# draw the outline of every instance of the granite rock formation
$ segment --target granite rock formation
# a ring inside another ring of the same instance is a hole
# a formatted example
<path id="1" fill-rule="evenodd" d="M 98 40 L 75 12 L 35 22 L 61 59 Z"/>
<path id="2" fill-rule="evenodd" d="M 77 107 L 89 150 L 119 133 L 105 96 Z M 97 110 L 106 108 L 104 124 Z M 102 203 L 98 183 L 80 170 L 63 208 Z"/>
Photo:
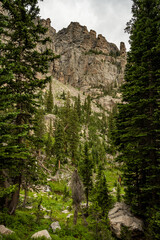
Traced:
<path id="1" fill-rule="evenodd" d="M 115 88 L 120 85 L 123 81 L 124 75 L 124 70 L 126 63 L 126 50 L 125 45 L 122 41 L 120 44 L 120 49 L 114 44 L 107 41 L 104 36 L 100 34 L 97 36 L 96 32 L 93 30 L 88 31 L 86 26 L 82 26 L 77 22 L 71 22 L 68 27 L 63 29 L 56 33 L 56 31 L 51 25 L 51 21 L 49 18 L 45 20 L 40 18 L 43 25 L 48 28 L 46 35 L 52 41 L 47 42 L 46 46 L 40 44 L 36 47 L 41 53 L 46 47 L 54 51 L 55 55 L 59 55 L 59 57 L 50 63 L 49 74 L 53 76 L 57 80 L 66 85 L 70 85 L 75 88 L 78 88 L 82 93 L 91 95 L 93 99 L 97 99 L 96 101 L 102 106 L 106 109 L 110 109 L 119 99 L 114 100 L 107 97 L 111 89 Z M 4 12 L 3 11 L 0 4 L 0 12 Z M 39 75 L 40 78 L 44 76 Z"/>
<path id="2" fill-rule="evenodd" d="M 50 72 L 53 77 L 62 83 L 66 85 L 70 85 L 75 88 L 79 89 L 82 93 L 89 94 L 104 108 L 110 110 L 115 103 L 120 101 L 118 99 L 110 99 L 108 100 L 109 91 L 114 88 L 118 86 L 123 82 L 124 74 L 124 70 L 126 63 L 126 50 L 125 45 L 122 41 L 120 44 L 120 49 L 114 44 L 109 42 L 100 34 L 97 36 L 96 32 L 93 30 L 88 31 L 86 26 L 82 26 L 76 22 L 71 22 L 69 26 L 57 32 L 51 27 L 51 23 L 49 19 L 45 20 L 41 20 L 44 26 L 48 26 L 48 33 L 47 33 L 51 40 L 51 43 L 48 43 L 47 47 L 51 48 L 55 54 L 61 56 L 53 61 L 50 67 Z"/>
<path id="3" fill-rule="evenodd" d="M 143 235 L 143 222 L 132 214 L 130 210 L 129 206 L 124 203 L 117 202 L 114 207 L 110 210 L 108 215 L 110 223 L 111 229 L 116 236 L 117 238 L 121 238 L 121 232 L 123 227 L 126 227 L 131 233 L 131 239 L 136 239 L 141 240 Z"/>
<path id="4" fill-rule="evenodd" d="M 120 43 L 120 51 L 115 44 L 107 42 L 107 41 L 101 34 L 96 37 L 96 32 L 92 30 L 89 32 L 85 26 L 81 26 L 78 22 L 72 22 L 68 27 L 63 29 L 56 34 L 55 34 L 53 39 L 54 43 L 54 52 L 61 57 L 54 62 L 53 74 L 58 80 L 64 83 L 68 83 L 85 91 L 91 91 L 96 88 L 104 88 L 111 84 L 120 84 L 123 80 L 124 69 L 126 62 L 126 52 L 124 43 Z"/>

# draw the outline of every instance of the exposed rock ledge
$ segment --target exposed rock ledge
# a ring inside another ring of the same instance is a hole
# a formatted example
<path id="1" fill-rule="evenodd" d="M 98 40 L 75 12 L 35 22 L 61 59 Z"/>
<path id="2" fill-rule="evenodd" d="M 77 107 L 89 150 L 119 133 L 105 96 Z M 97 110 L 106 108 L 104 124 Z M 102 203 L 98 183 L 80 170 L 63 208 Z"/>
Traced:
<path id="1" fill-rule="evenodd" d="M 130 232 L 131 230 L 131 234 L 133 238 L 134 239 L 138 239 L 140 240 L 143 235 L 143 224 L 142 220 L 139 219 L 134 216 L 133 215 L 130 210 L 129 206 L 124 203 L 121 203 L 117 202 L 114 207 L 114 208 L 110 210 L 108 215 L 110 223 L 111 229 L 115 235 L 119 238 L 121 238 L 121 232 L 122 226 L 123 226 L 127 227 Z"/>

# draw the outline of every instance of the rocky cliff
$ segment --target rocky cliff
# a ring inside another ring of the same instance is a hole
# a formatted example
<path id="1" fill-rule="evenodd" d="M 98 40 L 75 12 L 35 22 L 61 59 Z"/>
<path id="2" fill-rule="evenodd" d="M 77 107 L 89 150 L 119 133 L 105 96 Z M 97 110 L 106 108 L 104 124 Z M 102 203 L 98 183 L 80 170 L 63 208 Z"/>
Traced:
<path id="1" fill-rule="evenodd" d="M 120 51 L 115 44 L 110 43 L 101 35 L 96 36 L 96 32 L 92 30 L 89 33 L 85 26 L 81 26 L 79 23 L 73 22 L 67 27 L 63 29 L 56 34 L 54 39 L 55 49 L 55 53 L 60 55 L 60 58 L 55 61 L 54 70 L 54 76 L 60 81 L 71 84 L 72 86 L 84 89 L 84 91 L 89 90 L 92 88 L 106 87 L 109 84 L 113 83 L 120 84 L 123 80 L 123 76 L 124 68 L 126 61 L 126 53 L 124 43 L 121 43 Z"/>
<path id="2" fill-rule="evenodd" d="M 85 26 L 81 26 L 78 22 L 72 22 L 68 27 L 61 30 L 58 33 L 51 27 L 49 18 L 46 20 L 42 20 L 43 25 L 47 26 L 49 30 L 48 32 L 51 39 L 53 43 L 50 43 L 51 47 L 56 54 L 60 55 L 60 58 L 56 60 L 54 66 L 53 73 L 56 78 L 64 83 L 69 83 L 76 87 L 85 87 L 87 86 L 94 87 L 98 85 L 105 85 L 112 82 L 122 83 L 123 78 L 124 67 L 126 62 L 126 53 L 125 44 L 123 43 L 120 44 L 120 51 L 115 44 L 107 42 L 107 41 L 101 34 L 96 37 L 96 32 L 92 30 L 89 32 Z"/>
<path id="3" fill-rule="evenodd" d="M 123 81 L 124 74 L 124 70 L 126 63 L 126 50 L 125 45 L 122 41 L 120 44 L 120 49 L 114 44 L 107 41 L 101 34 L 97 36 L 96 32 L 92 30 L 88 31 L 86 26 L 82 26 L 76 22 L 71 22 L 69 26 L 57 32 L 51 27 L 51 23 L 49 19 L 46 20 L 42 20 L 43 25 L 48 26 L 48 36 L 50 36 L 52 42 L 48 45 L 55 53 L 61 57 L 57 59 L 51 65 L 50 71 L 54 78 L 58 80 L 64 84 L 68 84 L 80 90 L 84 93 L 90 94 L 100 105 L 106 109 L 110 108 L 116 101 L 112 99 L 112 97 L 108 98 L 109 90 L 114 88 L 120 85 Z"/>
<path id="4" fill-rule="evenodd" d="M 47 43 L 47 47 L 53 50 L 55 54 L 61 56 L 50 64 L 50 68 L 49 71 L 52 76 L 59 81 L 64 84 L 68 84 L 74 87 L 79 89 L 82 93 L 91 95 L 93 99 L 96 99 L 100 105 L 106 108 L 110 107 L 117 100 L 113 100 L 112 97 L 108 97 L 110 90 L 120 85 L 123 81 L 124 74 L 124 70 L 126 63 L 126 50 L 125 45 L 122 41 L 120 44 L 120 49 L 114 44 L 109 42 L 100 34 L 97 36 L 96 32 L 93 30 L 88 31 L 86 26 L 82 26 L 76 22 L 71 22 L 68 27 L 63 29 L 56 33 L 56 30 L 51 26 L 51 22 L 49 18 L 45 20 L 43 18 L 41 21 L 44 26 L 48 28 L 47 35 L 52 40 Z M 37 48 L 39 51 L 43 51 L 45 47 L 41 45 L 38 45 Z M 0 12 L 2 12 L 1 5 L 0 3 Z"/>

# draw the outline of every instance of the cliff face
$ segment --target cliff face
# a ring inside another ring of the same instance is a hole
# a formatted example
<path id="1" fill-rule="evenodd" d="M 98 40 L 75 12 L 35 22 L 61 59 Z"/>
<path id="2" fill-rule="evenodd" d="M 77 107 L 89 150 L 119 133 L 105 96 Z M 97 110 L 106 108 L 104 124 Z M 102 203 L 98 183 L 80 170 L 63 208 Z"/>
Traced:
<path id="1" fill-rule="evenodd" d="M 117 100 L 113 99 L 112 96 L 108 97 L 109 89 L 114 88 L 119 85 L 123 82 L 124 74 L 124 70 L 126 63 L 126 50 L 125 45 L 122 41 L 120 44 L 120 49 L 118 49 L 116 45 L 112 43 L 110 43 L 100 34 L 97 36 L 96 32 L 93 30 L 88 31 L 86 26 L 81 26 L 78 22 L 73 22 L 66 28 L 64 28 L 57 33 L 55 29 L 51 26 L 51 22 L 49 18 L 46 20 L 42 19 L 41 21 L 44 26 L 48 28 L 46 35 L 52 40 L 47 43 L 47 47 L 53 50 L 56 55 L 60 55 L 60 58 L 54 60 L 54 62 L 50 63 L 49 73 L 56 79 L 62 83 L 71 85 L 71 86 L 79 89 L 83 93 L 90 94 L 94 100 L 96 98 L 96 103 L 100 104 L 104 109 L 110 109 L 114 105 Z M 46 47 L 41 45 L 37 45 L 37 50 L 42 52 Z M 4 13 L 2 9 L 0 3 L 0 12 Z"/>
<path id="2" fill-rule="evenodd" d="M 106 86 L 112 83 L 121 83 L 123 79 L 124 68 L 126 61 L 126 54 L 125 47 L 123 43 L 121 43 L 121 47 L 119 51 L 115 44 L 110 43 L 101 35 L 96 36 L 96 32 L 92 30 L 89 33 L 85 26 L 82 26 L 78 23 L 71 23 L 67 28 L 63 29 L 56 34 L 54 39 L 55 49 L 55 53 L 59 54 L 60 58 L 55 61 L 54 70 L 54 76 L 60 81 L 64 83 L 68 83 L 75 87 L 77 87 L 86 91 L 93 88 L 98 88 L 101 86 Z"/>
<path id="3" fill-rule="evenodd" d="M 96 32 L 92 30 L 89 32 L 85 26 L 81 26 L 78 22 L 72 22 L 68 27 L 61 30 L 57 33 L 50 25 L 50 20 L 48 19 L 46 20 L 42 20 L 43 24 L 48 27 L 48 34 L 52 41 L 49 46 L 53 50 L 55 54 L 60 55 L 60 58 L 55 60 L 53 64 L 53 68 L 50 69 L 54 77 L 60 81 L 65 84 L 69 84 L 75 87 L 80 89 L 85 92 L 90 92 L 90 94 L 95 95 L 100 91 L 110 85 L 119 85 L 123 81 L 124 69 L 126 62 L 126 53 L 125 44 L 123 43 L 120 44 L 120 51 L 115 44 L 107 42 L 107 40 L 101 35 L 96 36 Z"/>

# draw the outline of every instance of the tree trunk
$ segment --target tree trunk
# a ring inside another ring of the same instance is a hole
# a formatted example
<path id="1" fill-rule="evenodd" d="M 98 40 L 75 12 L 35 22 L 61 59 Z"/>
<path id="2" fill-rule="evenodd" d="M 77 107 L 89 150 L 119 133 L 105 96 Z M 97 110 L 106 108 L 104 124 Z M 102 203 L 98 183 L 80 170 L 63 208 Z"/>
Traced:
<path id="1" fill-rule="evenodd" d="M 60 159 L 58 162 L 58 167 L 60 170 L 61 164 Z"/>
<path id="2" fill-rule="evenodd" d="M 77 223 L 78 213 L 78 206 L 75 206 L 74 216 L 73 221 L 74 225 L 78 224 Z"/>
<path id="3" fill-rule="evenodd" d="M 88 210 L 88 200 L 89 202 L 88 197 L 88 190 L 87 188 L 86 195 L 86 207 Z"/>
<path id="4" fill-rule="evenodd" d="M 17 182 L 17 186 L 15 191 L 12 195 L 12 198 L 9 205 L 9 213 L 10 215 L 14 214 L 19 200 L 20 187 L 21 183 L 21 177 L 18 177 L 16 184 Z"/>

